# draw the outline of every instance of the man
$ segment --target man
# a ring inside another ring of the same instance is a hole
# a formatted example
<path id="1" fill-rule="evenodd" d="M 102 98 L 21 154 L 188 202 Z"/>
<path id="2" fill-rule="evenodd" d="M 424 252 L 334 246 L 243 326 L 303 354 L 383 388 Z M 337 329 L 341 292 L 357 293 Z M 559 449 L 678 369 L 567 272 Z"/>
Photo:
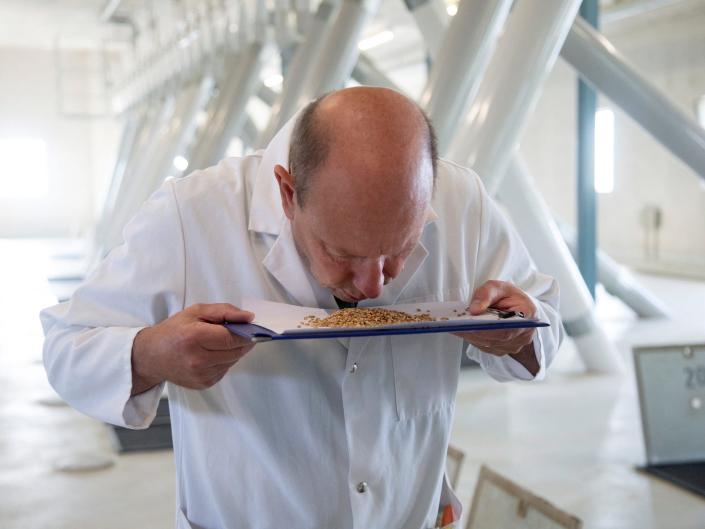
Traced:
<path id="1" fill-rule="evenodd" d="M 399 93 L 381 88 L 353 88 L 335 92 L 314 102 L 279 132 L 264 152 L 238 159 L 232 158 L 183 179 L 167 181 L 125 229 L 125 244 L 113 251 L 68 303 L 47 309 L 41 314 L 46 334 L 45 363 L 51 384 L 74 407 L 101 420 L 133 428 L 146 428 L 152 420 L 164 384 L 168 386 L 177 473 L 177 527 L 212 528 L 248 527 L 433 528 L 439 508 L 451 504 L 459 517 L 459 505 L 443 477 L 461 354 L 465 351 L 497 380 L 541 378 L 561 340 L 556 281 L 537 272 L 518 237 L 500 214 L 472 171 L 436 158 L 432 129 L 417 105 Z M 471 333 L 459 337 L 447 334 L 285 342 L 250 345 L 221 326 L 222 321 L 251 321 L 244 297 L 333 309 L 355 303 L 362 307 L 407 302 L 469 300 L 472 313 L 480 314 L 489 306 L 522 311 L 550 322 L 549 328 Z"/>

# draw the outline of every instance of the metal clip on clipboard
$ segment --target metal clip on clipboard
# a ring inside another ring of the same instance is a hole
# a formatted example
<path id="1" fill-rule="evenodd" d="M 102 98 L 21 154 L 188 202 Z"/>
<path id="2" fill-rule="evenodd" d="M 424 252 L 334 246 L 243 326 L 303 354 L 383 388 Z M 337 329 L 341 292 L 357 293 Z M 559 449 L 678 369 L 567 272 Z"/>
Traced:
<path id="1" fill-rule="evenodd" d="M 520 311 L 507 311 L 491 307 L 489 307 L 485 311 L 497 315 L 501 319 L 505 319 L 517 316 L 521 318 L 525 318 L 525 314 Z"/>

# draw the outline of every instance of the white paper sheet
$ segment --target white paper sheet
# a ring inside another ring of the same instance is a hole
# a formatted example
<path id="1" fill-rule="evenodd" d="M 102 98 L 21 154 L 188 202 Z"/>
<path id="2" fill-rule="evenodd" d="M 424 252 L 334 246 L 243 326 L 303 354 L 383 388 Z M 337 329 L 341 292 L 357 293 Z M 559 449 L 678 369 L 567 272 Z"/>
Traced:
<path id="1" fill-rule="evenodd" d="M 311 315 L 321 318 L 326 318 L 329 314 L 325 309 L 298 306 L 256 299 L 251 299 L 247 298 L 243 300 L 243 309 L 253 312 L 256 318 L 251 322 L 269 329 L 280 334 L 287 330 L 295 329 L 305 317 Z"/>
<path id="2" fill-rule="evenodd" d="M 324 318 L 334 311 L 327 311 L 323 309 L 298 306 L 255 299 L 244 299 L 242 308 L 255 313 L 255 318 L 252 323 L 259 325 L 280 334 L 298 332 L 309 329 L 303 322 L 305 316 L 314 316 L 318 318 Z M 518 317 L 501 319 L 495 314 L 485 314 L 477 316 L 472 316 L 466 312 L 468 302 L 462 301 L 454 302 L 437 302 L 395 305 L 375 307 L 406 312 L 411 315 L 427 314 L 437 320 L 432 322 L 412 322 L 378 327 L 383 328 L 410 327 L 440 327 L 461 321 L 465 322 L 478 321 L 497 321 L 510 322 L 521 318 Z"/>

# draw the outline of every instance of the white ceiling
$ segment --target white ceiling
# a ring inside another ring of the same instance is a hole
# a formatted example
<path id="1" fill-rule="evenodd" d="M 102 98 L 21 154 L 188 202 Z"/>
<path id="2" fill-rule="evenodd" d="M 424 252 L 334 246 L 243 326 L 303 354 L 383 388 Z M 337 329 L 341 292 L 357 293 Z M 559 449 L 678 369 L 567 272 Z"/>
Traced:
<path id="1" fill-rule="evenodd" d="M 103 0 L 1 0 L 0 5 L 0 47 L 11 47 L 51 48 L 55 38 L 61 34 L 72 34 L 90 37 L 100 30 L 97 12 Z"/>
<path id="2" fill-rule="evenodd" d="M 129 28 L 123 25 L 105 24 L 100 21 L 100 15 L 110 0 L 0 0 L 0 47 L 23 47 L 52 49 L 57 38 L 61 39 L 65 46 L 97 47 L 102 40 L 127 40 L 131 34 Z M 387 27 L 395 31 L 395 39 L 380 50 L 375 50 L 375 55 L 384 61 L 386 57 L 393 57 L 409 49 L 409 44 L 418 40 L 418 32 L 402 0 L 383 0 L 378 14 L 366 33 L 373 34 Z M 610 11 L 618 10 L 630 16 L 650 10 L 654 16 L 666 7 L 705 2 L 705 0 L 600 0 L 607 16 L 611 16 Z M 121 0 L 119 12 L 144 11 L 149 4 L 146 0 Z M 162 3 L 172 0 L 155 0 Z M 458 0 L 446 0 L 452 4 Z"/>

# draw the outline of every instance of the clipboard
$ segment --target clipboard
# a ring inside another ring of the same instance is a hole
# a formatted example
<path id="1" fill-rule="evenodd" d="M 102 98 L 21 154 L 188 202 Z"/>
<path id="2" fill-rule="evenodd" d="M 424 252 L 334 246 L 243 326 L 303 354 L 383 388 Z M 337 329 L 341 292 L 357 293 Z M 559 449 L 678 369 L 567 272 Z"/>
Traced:
<path id="1" fill-rule="evenodd" d="M 496 310 L 477 316 L 471 316 L 466 312 L 467 302 L 440 302 L 409 304 L 375 307 L 406 312 L 410 314 L 429 314 L 435 321 L 412 322 L 372 327 L 310 327 L 303 324 L 304 318 L 308 316 L 324 318 L 334 311 L 308 307 L 302 307 L 260 300 L 243 300 L 242 307 L 255 313 L 255 319 L 250 323 L 223 323 L 229 330 L 255 343 L 282 340 L 321 339 L 440 333 L 469 332 L 507 329 L 548 327 L 548 323 L 537 319 L 525 317 L 519 313 L 508 313 Z"/>

